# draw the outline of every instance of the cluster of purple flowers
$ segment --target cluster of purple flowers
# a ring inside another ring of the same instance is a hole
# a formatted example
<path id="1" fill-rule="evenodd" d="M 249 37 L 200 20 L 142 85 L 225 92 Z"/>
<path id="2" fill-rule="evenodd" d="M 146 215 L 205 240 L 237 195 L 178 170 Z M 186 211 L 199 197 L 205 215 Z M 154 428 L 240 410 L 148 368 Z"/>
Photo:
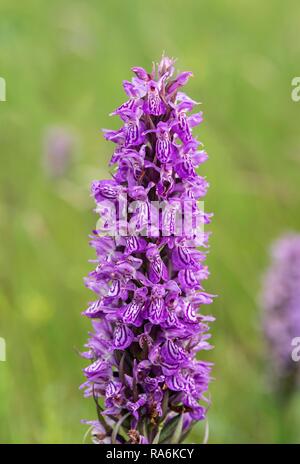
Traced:
<path id="1" fill-rule="evenodd" d="M 143 205 L 130 214 L 135 216 L 135 231 L 129 235 L 107 236 L 95 229 L 90 244 L 97 251 L 96 268 L 86 279 L 86 286 L 96 293 L 97 299 L 91 303 L 83 314 L 92 319 L 93 329 L 83 354 L 92 363 L 83 370 L 87 379 L 84 385 L 85 395 L 93 397 L 97 405 L 98 421 L 92 423 L 94 440 L 99 443 L 147 443 L 180 442 L 194 423 L 205 418 L 209 401 L 206 395 L 210 378 L 211 363 L 197 360 L 196 356 L 199 351 L 210 349 L 208 324 L 214 318 L 200 314 L 200 306 L 212 303 L 213 296 L 205 292 L 201 282 L 210 275 L 205 264 L 208 233 L 197 233 L 191 228 L 178 237 L 173 234 L 174 217 L 172 213 L 164 215 L 164 221 L 168 221 L 168 235 L 143 233 L 148 220 L 148 206 L 151 201 L 192 202 L 193 216 L 208 224 L 211 216 L 199 210 L 198 200 L 204 197 L 208 186 L 207 181 L 196 173 L 196 168 L 208 158 L 200 142 L 192 134 L 192 128 L 202 122 L 202 112 L 188 114 L 198 104 L 180 90 L 193 74 L 185 71 L 174 78 L 174 61 L 164 56 L 150 74 L 140 67 L 131 68 L 136 77 L 122 84 L 129 99 L 111 114 L 120 116 L 123 126 L 118 130 L 104 130 L 105 138 L 117 144 L 111 162 L 116 167 L 112 179 L 93 182 L 91 192 L 98 206 L 108 200 L 115 204 L 126 194 L 129 203 L 143 199 Z M 162 213 L 157 224 L 158 231 L 162 230 Z"/>
<path id="2" fill-rule="evenodd" d="M 273 386 L 280 392 L 286 393 L 293 390 L 300 379 L 300 374 L 299 363 L 292 360 L 293 340 L 300 336 L 300 235 L 291 233 L 287 233 L 274 243 L 271 250 L 271 264 L 264 278 L 264 282 L 262 295 L 263 319 L 264 332 L 268 348 L 272 381 Z"/>

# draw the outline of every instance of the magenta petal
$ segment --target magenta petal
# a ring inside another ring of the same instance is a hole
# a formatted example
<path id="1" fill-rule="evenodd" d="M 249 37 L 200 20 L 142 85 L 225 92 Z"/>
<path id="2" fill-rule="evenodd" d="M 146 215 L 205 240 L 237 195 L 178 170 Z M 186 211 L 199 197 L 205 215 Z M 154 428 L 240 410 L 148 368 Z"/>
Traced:
<path id="1" fill-rule="evenodd" d="M 172 94 L 174 92 L 180 87 L 184 86 L 188 81 L 191 76 L 193 76 L 193 73 L 191 72 L 184 72 L 180 74 L 169 84 L 169 85 L 167 88 L 167 92 L 168 94 Z"/>
<path id="2" fill-rule="evenodd" d="M 138 78 L 143 80 L 148 81 L 149 79 L 149 75 L 145 70 L 144 68 L 138 67 L 132 67 L 131 70 L 135 73 Z"/>

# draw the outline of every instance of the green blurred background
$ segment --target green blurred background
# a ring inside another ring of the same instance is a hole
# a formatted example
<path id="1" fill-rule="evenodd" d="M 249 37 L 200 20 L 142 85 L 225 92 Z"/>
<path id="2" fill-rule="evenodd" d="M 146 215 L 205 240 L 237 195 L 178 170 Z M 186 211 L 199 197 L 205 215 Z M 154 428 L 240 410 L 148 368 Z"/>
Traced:
<path id="1" fill-rule="evenodd" d="M 177 57 L 179 70 L 193 70 L 195 78 L 188 84 L 187 92 L 202 104 L 206 120 L 197 132 L 211 157 L 203 169 L 211 185 L 205 208 L 215 213 L 209 261 L 211 277 L 206 288 L 220 296 L 210 309 L 217 318 L 213 328 L 214 350 L 205 357 L 215 362 L 211 409 L 209 413 L 211 443 L 300 442 L 300 401 L 296 394 L 285 413 L 285 428 L 266 378 L 267 364 L 257 302 L 261 275 L 267 263 L 267 247 L 282 231 L 300 229 L 300 191 L 299 187 L 300 145 L 299 125 L 300 105 L 291 100 L 291 79 L 300 74 L 299 5 L 298 0 L 248 0 L 182 1 L 90 0 L 34 1 L 0 0 L 0 74 L 7 83 L 7 102 L 0 102 L 0 334 L 7 342 L 7 362 L 0 362 L 0 443 L 81 443 L 86 429 L 80 418 L 95 418 L 93 401 L 83 399 L 77 387 L 83 380 L 81 369 L 85 363 L 76 355 L 86 340 L 90 324 L 79 315 L 91 296 L 81 280 L 91 268 L 87 261 L 94 256 L 88 245 L 88 235 L 96 221 L 89 193 L 90 180 L 108 177 L 107 164 L 114 146 L 102 139 L 100 127 L 118 127 L 108 114 L 125 99 L 120 81 L 130 78 L 130 66 L 137 65 L 150 68 L 153 60 L 157 61 L 163 53 Z M 71 165 L 60 178 L 50 177 L 44 165 L 45 135 L 52 126 L 64 127 L 74 135 Z M 201 442 L 204 428 L 200 424 L 192 433 L 190 441 Z"/>

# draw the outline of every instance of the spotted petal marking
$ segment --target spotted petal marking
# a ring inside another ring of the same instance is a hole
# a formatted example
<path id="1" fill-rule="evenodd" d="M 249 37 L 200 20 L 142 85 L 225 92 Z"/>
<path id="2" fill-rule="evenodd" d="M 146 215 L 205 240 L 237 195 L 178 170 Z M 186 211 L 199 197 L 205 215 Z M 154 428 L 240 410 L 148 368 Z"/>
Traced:
<path id="1" fill-rule="evenodd" d="M 168 387 L 172 390 L 177 391 L 185 391 L 186 387 L 186 383 L 184 378 L 178 372 L 177 374 L 166 378 L 166 383 Z"/>
<path id="2" fill-rule="evenodd" d="M 175 342 L 171 340 L 167 340 L 163 346 L 161 352 L 164 359 L 171 365 L 173 364 L 176 365 L 186 359 L 186 356 L 182 348 L 178 346 Z"/>
<path id="3" fill-rule="evenodd" d="M 120 281 L 118 280 L 113 280 L 110 286 L 108 293 L 108 297 L 116 297 L 120 295 L 121 287 Z"/>
<path id="4" fill-rule="evenodd" d="M 104 362 L 100 359 L 97 360 L 86 368 L 84 370 L 84 374 L 85 372 L 86 376 L 91 377 L 97 374 L 105 373 L 107 372 L 108 364 L 109 363 Z"/>
<path id="5" fill-rule="evenodd" d="M 157 157 L 162 163 L 166 163 L 170 161 L 171 155 L 171 144 L 170 140 L 162 139 L 158 139 L 156 145 L 156 153 Z"/>
<path id="6" fill-rule="evenodd" d="M 100 316 L 102 313 L 103 312 L 101 306 L 101 300 L 97 300 L 90 305 L 83 314 L 84 314 L 88 317 L 92 318 L 96 318 Z"/>
<path id="7" fill-rule="evenodd" d="M 123 319 L 124 323 L 132 324 L 136 326 L 140 326 L 142 323 L 141 317 L 140 317 L 144 307 L 144 303 L 139 301 L 134 300 L 129 304 L 128 304 L 123 315 Z"/>
<path id="8" fill-rule="evenodd" d="M 148 85 L 148 91 L 146 103 L 144 109 L 146 113 L 157 116 L 162 115 L 165 111 L 165 106 L 162 101 L 160 97 L 159 91 L 157 87 L 156 83 L 150 82 Z"/>
<path id="9" fill-rule="evenodd" d="M 192 303 L 188 303 L 185 308 L 185 316 L 188 321 L 192 323 L 194 323 L 198 322 L 196 311 L 196 310 L 193 304 Z"/>
<path id="10" fill-rule="evenodd" d="M 124 325 L 119 324 L 116 328 L 114 332 L 114 348 L 117 349 L 121 349 L 121 350 L 125 349 L 132 343 L 134 336 L 133 332 L 125 325 Z"/>
<path id="11" fill-rule="evenodd" d="M 110 381 L 107 385 L 106 390 L 106 398 L 112 397 L 117 394 L 121 390 L 122 384 L 119 382 Z"/>
<path id="12" fill-rule="evenodd" d="M 120 186 L 113 181 L 96 181 L 92 183 L 91 191 L 93 196 L 94 196 L 96 201 L 98 201 L 104 199 L 115 200 L 119 196 L 120 190 Z"/>
<path id="13" fill-rule="evenodd" d="M 149 306 L 148 312 L 149 314 L 149 320 L 154 324 L 158 324 L 165 318 L 164 315 L 164 300 L 161 298 L 154 298 L 151 302 Z"/>
<path id="14" fill-rule="evenodd" d="M 131 122 L 126 125 L 125 136 L 125 146 L 127 147 L 133 145 L 138 144 L 139 138 L 139 129 L 136 123 L 132 122 Z"/>
<path id="15" fill-rule="evenodd" d="M 178 274 L 178 280 L 181 286 L 185 289 L 190 289 L 198 287 L 199 285 L 198 281 L 195 274 L 193 270 L 187 269 L 183 269 L 185 270 L 180 270 Z"/>

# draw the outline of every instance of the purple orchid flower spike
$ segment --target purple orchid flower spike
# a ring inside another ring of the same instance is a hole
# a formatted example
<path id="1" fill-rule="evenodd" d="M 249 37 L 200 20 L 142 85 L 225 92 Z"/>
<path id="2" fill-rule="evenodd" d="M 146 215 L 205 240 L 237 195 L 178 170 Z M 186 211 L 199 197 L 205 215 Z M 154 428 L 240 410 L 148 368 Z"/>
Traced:
<path id="1" fill-rule="evenodd" d="M 91 363 L 83 370 L 87 381 L 82 385 L 85 397 L 92 397 L 96 404 L 98 421 L 86 422 L 92 429 L 92 441 L 101 444 L 181 443 L 196 422 L 205 419 L 209 403 L 207 394 L 212 364 L 198 359 L 198 354 L 212 348 L 209 342 L 209 323 L 215 319 L 203 313 L 204 305 L 212 304 L 213 296 L 204 290 L 203 283 L 210 274 L 205 264 L 209 233 L 195 230 L 194 224 L 209 224 L 211 215 L 200 209 L 197 201 L 205 196 L 208 184 L 204 177 L 198 175 L 197 170 L 207 159 L 206 152 L 191 130 L 202 121 L 202 113 L 191 113 L 197 104 L 181 90 L 193 73 L 184 72 L 174 77 L 176 61 L 163 55 L 162 61 L 149 72 L 141 67 L 132 67 L 134 75 L 131 81 L 123 81 L 123 87 L 128 99 L 111 114 L 119 117 L 123 125 L 119 130 L 104 130 L 104 137 L 116 145 L 110 164 L 113 170 L 112 179 L 92 182 L 91 192 L 100 218 L 91 236 L 90 244 L 96 251 L 96 267 L 86 279 L 86 286 L 97 294 L 82 313 L 92 321 L 93 330 L 89 337 L 83 357 Z M 191 205 L 191 220 L 187 226 L 185 206 L 187 202 Z M 114 214 L 114 224 L 109 223 Z"/>

